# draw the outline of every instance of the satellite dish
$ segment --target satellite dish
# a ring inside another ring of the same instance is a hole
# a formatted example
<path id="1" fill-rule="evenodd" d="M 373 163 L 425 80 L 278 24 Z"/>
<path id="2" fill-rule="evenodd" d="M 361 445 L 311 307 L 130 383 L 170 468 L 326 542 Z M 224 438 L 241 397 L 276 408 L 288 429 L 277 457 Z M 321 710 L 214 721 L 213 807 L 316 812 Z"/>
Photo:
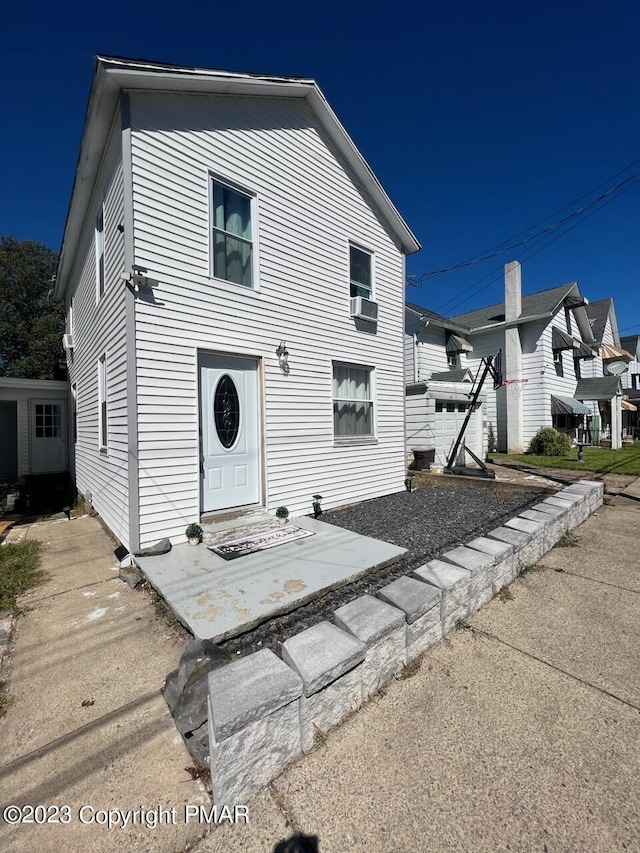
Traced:
<path id="1" fill-rule="evenodd" d="M 624 362 L 620 361 L 616 361 L 611 363 L 606 366 L 606 370 L 609 375 L 613 375 L 618 376 L 624 373 L 628 370 L 628 365 Z"/>

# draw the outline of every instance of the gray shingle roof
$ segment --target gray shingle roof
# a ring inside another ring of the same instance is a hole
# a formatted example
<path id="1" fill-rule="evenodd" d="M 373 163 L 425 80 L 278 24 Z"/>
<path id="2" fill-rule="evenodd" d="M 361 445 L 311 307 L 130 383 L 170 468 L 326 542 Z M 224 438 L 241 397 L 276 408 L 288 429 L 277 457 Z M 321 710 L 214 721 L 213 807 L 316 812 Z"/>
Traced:
<path id="1" fill-rule="evenodd" d="M 640 335 L 636 334 L 634 335 L 626 336 L 620 338 L 621 344 L 621 348 L 634 355 L 638 354 L 638 349 L 640 342 Z"/>
<path id="2" fill-rule="evenodd" d="M 522 307 L 520 318 L 522 319 L 552 312 L 569 294 L 575 287 L 577 296 L 579 293 L 577 283 L 573 282 L 531 294 L 522 297 Z M 505 307 L 504 303 L 498 303 L 491 306 L 451 317 L 451 321 L 468 328 L 474 329 L 504 321 Z"/>
<path id="3" fill-rule="evenodd" d="M 577 400 L 606 400 L 611 398 L 621 391 L 621 382 L 619 376 L 603 376 L 603 377 L 579 379 L 574 396 Z"/>
<path id="4" fill-rule="evenodd" d="M 469 368 L 462 368 L 464 369 L 452 370 L 443 372 L 433 373 L 430 378 L 430 381 L 449 382 L 459 383 L 465 380 L 471 381 L 471 374 Z"/>
<path id="5" fill-rule="evenodd" d="M 601 343 L 604 333 L 609 312 L 612 306 L 612 298 L 606 298 L 591 303 L 586 306 L 586 311 L 591 323 L 593 334 L 596 342 Z"/>
<path id="6" fill-rule="evenodd" d="M 405 304 L 407 308 L 419 314 L 424 318 L 437 325 L 457 331 L 464 332 L 468 331 L 468 328 L 462 326 L 458 323 L 440 314 L 413 303 L 406 301 Z"/>

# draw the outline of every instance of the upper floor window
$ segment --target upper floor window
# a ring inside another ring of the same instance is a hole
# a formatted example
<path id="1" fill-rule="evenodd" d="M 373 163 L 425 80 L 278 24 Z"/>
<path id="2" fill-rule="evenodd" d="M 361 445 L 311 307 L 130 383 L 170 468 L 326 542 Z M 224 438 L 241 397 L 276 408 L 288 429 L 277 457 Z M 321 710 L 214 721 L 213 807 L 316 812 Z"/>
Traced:
<path id="1" fill-rule="evenodd" d="M 579 358 L 578 357 L 574 357 L 574 363 L 575 379 L 578 380 L 582 377 L 581 371 L 581 363 Z"/>
<path id="2" fill-rule="evenodd" d="M 564 376 L 563 359 L 561 351 L 554 351 L 554 363 L 555 369 L 557 376 L 562 377 Z"/>
<path id="3" fill-rule="evenodd" d="M 96 281 L 97 299 L 99 300 L 104 293 L 105 287 L 104 241 L 104 208 L 102 205 L 100 211 L 96 218 L 95 227 L 96 274 Z"/>
<path id="4" fill-rule="evenodd" d="M 248 287 L 253 287 L 253 254 L 252 197 L 225 184 L 216 179 L 212 179 L 212 241 L 213 277 Z"/>
<path id="5" fill-rule="evenodd" d="M 450 369 L 459 369 L 461 366 L 460 352 L 447 352 L 447 364 Z"/>
<path id="6" fill-rule="evenodd" d="M 571 311 L 570 307 L 565 307 L 565 314 L 567 330 L 570 335 L 573 334 L 572 324 Z"/>
<path id="7" fill-rule="evenodd" d="M 350 296 L 355 297 L 359 296 L 368 299 L 372 299 L 373 293 L 373 258 L 372 254 L 353 245 L 350 245 Z"/>

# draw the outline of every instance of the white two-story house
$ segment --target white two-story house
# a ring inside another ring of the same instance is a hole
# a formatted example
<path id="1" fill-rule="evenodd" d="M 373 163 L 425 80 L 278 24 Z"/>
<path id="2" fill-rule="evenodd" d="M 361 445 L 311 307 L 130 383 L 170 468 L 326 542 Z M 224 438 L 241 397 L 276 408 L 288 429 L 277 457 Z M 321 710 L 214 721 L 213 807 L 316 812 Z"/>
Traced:
<path id="1" fill-rule="evenodd" d="M 292 515 L 312 512 L 312 495 L 322 494 L 324 508 L 401 490 L 405 474 L 403 402 L 403 333 L 405 256 L 421 248 L 313 80 L 241 74 L 100 57 L 96 61 L 54 294 L 66 303 L 68 365 L 75 410 L 75 480 L 114 534 L 133 552 L 166 536 L 182 542 L 186 524 L 217 514 L 287 506 Z"/>
<path id="2" fill-rule="evenodd" d="M 576 282 L 522 296 L 520 264 L 513 262 L 505 268 L 505 302 L 446 318 L 408 302 L 405 310 L 405 378 L 407 385 L 407 448 L 419 435 L 424 445 L 432 436 L 440 460 L 444 460 L 463 420 L 464 408 L 457 405 L 457 396 L 447 405 L 429 404 L 429 397 L 438 399 L 446 381 L 458 383 L 459 393 L 468 398 L 484 357 L 499 355 L 503 385 L 495 390 L 490 377 L 483 390 L 486 399 L 477 405 L 478 414 L 470 419 L 472 448 L 487 447 L 516 453 L 525 451 L 537 430 L 546 425 L 568 433 L 576 440 L 596 444 L 606 439 L 619 448 L 622 436 L 623 389 L 618 370 L 625 369 L 628 358 L 621 347 L 611 298 L 588 304 Z M 416 382 L 425 386 L 425 405 L 418 409 Z M 439 424 L 444 419 L 452 424 L 448 431 Z"/>

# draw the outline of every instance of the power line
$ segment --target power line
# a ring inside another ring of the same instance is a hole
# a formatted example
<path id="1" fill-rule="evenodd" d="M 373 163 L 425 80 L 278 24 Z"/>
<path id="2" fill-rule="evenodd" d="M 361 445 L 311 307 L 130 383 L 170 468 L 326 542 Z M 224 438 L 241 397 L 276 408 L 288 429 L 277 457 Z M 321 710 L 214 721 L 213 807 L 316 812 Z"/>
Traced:
<path id="1" fill-rule="evenodd" d="M 464 304 L 502 277 L 504 268 L 500 267 L 490 272 L 460 293 L 440 306 L 435 310 L 439 311 L 450 305 L 449 311 Z M 532 249 L 535 245 L 541 243 L 545 243 L 534 251 L 525 253 L 522 260 L 528 260 L 568 233 L 591 216 L 613 201 L 617 196 L 607 198 L 603 196 L 600 200 L 599 206 L 589 212 L 578 221 L 567 227 L 559 234 L 549 239 L 549 234 L 543 235 L 529 248 Z M 631 183 L 626 182 L 627 186 L 620 190 L 620 194 L 630 189 L 633 184 L 638 182 L 639 176 L 637 174 Z M 476 290 L 477 286 L 495 273 L 499 274 L 482 287 Z M 474 291 L 466 299 L 460 300 L 459 297 L 470 291 Z"/>
<path id="2" fill-rule="evenodd" d="M 640 171 L 635 173 L 566 217 L 519 242 L 505 246 L 505 244 L 528 232 L 552 217 L 557 215 L 588 196 L 640 162 L 640 158 L 638 158 L 587 192 L 535 223 L 531 226 L 475 256 L 450 267 L 410 277 L 409 284 L 416 286 L 426 279 L 432 277 L 490 259 L 525 244 L 562 226 L 607 197 L 620 189 L 640 175 Z"/>

